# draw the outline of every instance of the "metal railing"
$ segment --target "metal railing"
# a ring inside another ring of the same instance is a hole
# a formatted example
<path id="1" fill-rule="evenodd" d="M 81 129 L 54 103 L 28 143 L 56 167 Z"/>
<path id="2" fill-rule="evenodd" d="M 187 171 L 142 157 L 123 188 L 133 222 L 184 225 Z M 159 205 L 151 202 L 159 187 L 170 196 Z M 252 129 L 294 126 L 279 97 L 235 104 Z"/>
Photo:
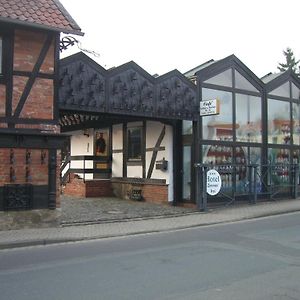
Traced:
<path id="1" fill-rule="evenodd" d="M 248 164 L 220 164 L 216 165 L 208 164 L 195 164 L 196 174 L 196 201 L 198 209 L 202 211 L 207 210 L 207 205 L 216 201 L 225 201 L 225 205 L 229 205 L 233 203 L 238 199 L 245 199 L 249 201 L 249 203 L 255 204 L 258 198 L 263 199 L 268 199 L 273 200 L 279 197 L 292 198 L 298 198 L 299 178 L 299 164 L 270 164 L 266 165 Z M 207 170 L 214 169 L 218 171 L 222 180 L 222 186 L 218 195 L 213 197 L 207 195 L 206 190 Z"/>
<path id="2" fill-rule="evenodd" d="M 61 179 L 61 183 L 64 184 L 70 181 L 70 174 L 77 174 L 81 176 L 85 183 L 87 173 L 92 175 L 99 174 L 107 174 L 107 175 L 111 174 L 111 157 L 89 156 L 81 155 L 83 156 L 67 156 L 62 162 L 60 169 Z M 97 168 L 95 164 L 107 164 L 108 168 Z M 81 166 L 77 167 L 72 167 L 72 163 L 74 164 L 76 162 Z M 92 162 L 88 165 L 87 162 Z"/>

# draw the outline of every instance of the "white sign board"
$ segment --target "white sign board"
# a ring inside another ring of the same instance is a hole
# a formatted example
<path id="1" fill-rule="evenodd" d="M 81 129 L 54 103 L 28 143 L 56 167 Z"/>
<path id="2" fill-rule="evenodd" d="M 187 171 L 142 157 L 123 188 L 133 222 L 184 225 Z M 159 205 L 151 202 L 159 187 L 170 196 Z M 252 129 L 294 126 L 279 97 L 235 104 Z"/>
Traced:
<path id="1" fill-rule="evenodd" d="M 218 194 L 221 188 L 222 182 L 220 174 L 215 170 L 213 169 L 207 171 L 207 185 L 206 190 L 208 194 L 213 196 Z"/>
<path id="2" fill-rule="evenodd" d="M 202 116 L 215 115 L 220 113 L 220 104 L 219 99 L 211 99 L 213 100 L 208 100 L 200 101 L 200 116 Z"/>

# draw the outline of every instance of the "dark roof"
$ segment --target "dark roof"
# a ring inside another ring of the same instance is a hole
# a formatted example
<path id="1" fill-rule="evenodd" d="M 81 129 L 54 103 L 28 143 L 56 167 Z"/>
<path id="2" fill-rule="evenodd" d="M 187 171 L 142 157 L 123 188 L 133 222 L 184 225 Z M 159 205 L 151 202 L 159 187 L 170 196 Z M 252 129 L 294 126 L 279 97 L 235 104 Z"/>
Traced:
<path id="1" fill-rule="evenodd" d="M 128 62 L 122 65 L 112 69 L 106 70 L 99 65 L 84 53 L 78 53 L 60 60 L 59 96 L 58 97 L 59 108 L 62 114 L 69 112 L 73 114 L 96 113 L 112 114 L 113 118 L 120 121 L 121 115 L 131 118 L 135 118 L 146 117 L 151 119 L 170 120 L 197 120 L 199 113 L 199 106 L 197 96 L 196 86 L 177 70 L 172 71 L 156 78 L 151 75 L 133 61 Z M 62 124 L 71 122 L 62 120 Z"/>
<path id="2" fill-rule="evenodd" d="M 265 75 L 260 79 L 266 84 L 278 77 L 282 75 L 283 72 L 279 72 L 281 73 L 269 73 Z"/>
<path id="3" fill-rule="evenodd" d="M 189 78 L 195 76 L 197 72 L 208 66 L 210 66 L 210 65 L 215 63 L 218 62 L 212 59 L 196 67 L 185 72 L 184 75 Z"/>
<path id="4" fill-rule="evenodd" d="M 62 32 L 75 34 L 79 35 L 83 35 L 80 28 L 77 24 L 58 0 L 0 0 L 0 21 L 9 23 L 25 25 L 35 27 Z"/>

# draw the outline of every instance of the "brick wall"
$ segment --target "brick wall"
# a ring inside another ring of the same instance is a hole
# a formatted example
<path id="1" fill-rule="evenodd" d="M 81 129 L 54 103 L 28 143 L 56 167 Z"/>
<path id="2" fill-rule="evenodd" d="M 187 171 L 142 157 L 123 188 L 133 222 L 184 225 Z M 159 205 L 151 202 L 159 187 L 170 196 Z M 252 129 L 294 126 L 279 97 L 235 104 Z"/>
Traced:
<path id="1" fill-rule="evenodd" d="M 27 118 L 34 119 L 32 118 L 41 119 L 46 119 L 53 120 L 53 101 L 54 93 L 53 84 L 53 80 L 37 78 L 34 83 L 23 108 L 20 114 L 20 118 Z M 14 112 L 18 104 L 25 87 L 28 78 L 20 76 L 14 76 L 13 81 L 13 97 L 12 108 Z"/>
<path id="2" fill-rule="evenodd" d="M 144 185 L 142 191 L 142 196 L 144 200 L 148 202 L 163 203 L 167 203 L 168 201 L 168 186 L 166 185 Z"/>
<path id="3" fill-rule="evenodd" d="M 130 197 L 132 189 L 141 189 L 142 191 L 142 197 L 144 201 L 156 203 L 167 203 L 168 201 L 168 185 L 166 184 L 156 183 L 158 184 L 152 183 L 143 183 L 139 185 L 133 184 L 129 182 L 118 180 L 113 179 L 112 185 L 114 194 L 119 198 L 130 199 Z"/>
<path id="4" fill-rule="evenodd" d="M 16 149 L 10 148 L 0 148 L 0 186 L 7 184 L 19 184 L 30 183 L 36 185 L 48 185 L 48 154 L 45 150 L 46 157 L 43 163 L 41 161 L 41 150 L 37 149 L 24 149 L 20 148 Z M 30 160 L 29 158 L 26 164 L 26 153 L 30 153 Z M 11 173 L 15 177 L 11 181 Z M 27 172 L 27 178 L 25 177 Z"/>
<path id="5" fill-rule="evenodd" d="M 89 180 L 84 182 L 83 179 L 77 177 L 73 175 L 72 175 L 69 182 L 66 185 L 63 189 L 63 194 L 71 196 L 86 197 L 109 197 L 113 196 L 112 188 L 110 180 Z"/>
<path id="6" fill-rule="evenodd" d="M 14 70 L 31 72 L 33 69 L 43 45 L 46 39 L 46 34 L 41 32 L 25 30 L 15 30 L 14 51 Z M 44 62 L 41 67 L 40 72 L 44 73 L 53 74 L 54 70 L 54 41 L 48 52 Z"/>
<path id="7" fill-rule="evenodd" d="M 5 116 L 6 110 L 6 86 L 0 84 L 0 117 L 1 117 Z"/>

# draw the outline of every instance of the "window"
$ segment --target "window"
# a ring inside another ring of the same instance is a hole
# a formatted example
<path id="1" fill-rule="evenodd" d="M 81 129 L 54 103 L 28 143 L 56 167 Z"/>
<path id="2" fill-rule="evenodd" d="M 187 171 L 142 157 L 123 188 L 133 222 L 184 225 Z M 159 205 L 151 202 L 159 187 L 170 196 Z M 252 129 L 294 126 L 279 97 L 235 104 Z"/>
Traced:
<path id="1" fill-rule="evenodd" d="M 290 144 L 290 137 L 291 139 L 290 132 L 291 123 L 290 116 L 290 103 L 287 101 L 281 101 L 269 98 L 268 101 L 268 139 L 269 143 L 278 144 Z"/>
<path id="2" fill-rule="evenodd" d="M 204 83 L 212 84 L 217 85 L 229 87 L 232 87 L 232 69 L 229 69 L 225 71 L 224 72 L 217 75 L 205 81 Z"/>
<path id="3" fill-rule="evenodd" d="M 236 94 L 236 140 L 242 142 L 256 142 L 260 143 L 262 140 L 262 130 L 261 126 L 262 122 L 261 103 L 261 98 L 259 97 L 243 94 Z"/>
<path id="4" fill-rule="evenodd" d="M 224 91 L 204 88 L 202 90 L 202 100 L 219 99 L 220 103 L 221 111 L 219 115 L 206 116 L 202 119 L 203 125 L 203 139 L 212 140 L 233 141 L 233 122 L 232 99 L 232 93 Z"/>
<path id="5" fill-rule="evenodd" d="M 131 127 L 133 128 L 128 128 L 127 133 L 127 150 L 128 148 L 127 159 L 130 160 L 141 160 L 142 158 L 142 128 L 140 127 Z"/>
<path id="6" fill-rule="evenodd" d="M 2 44 L 2 37 L 0 37 L 0 74 L 1 76 L 3 72 L 2 67 L 2 52 L 3 54 L 2 47 L 3 49 Z"/>

